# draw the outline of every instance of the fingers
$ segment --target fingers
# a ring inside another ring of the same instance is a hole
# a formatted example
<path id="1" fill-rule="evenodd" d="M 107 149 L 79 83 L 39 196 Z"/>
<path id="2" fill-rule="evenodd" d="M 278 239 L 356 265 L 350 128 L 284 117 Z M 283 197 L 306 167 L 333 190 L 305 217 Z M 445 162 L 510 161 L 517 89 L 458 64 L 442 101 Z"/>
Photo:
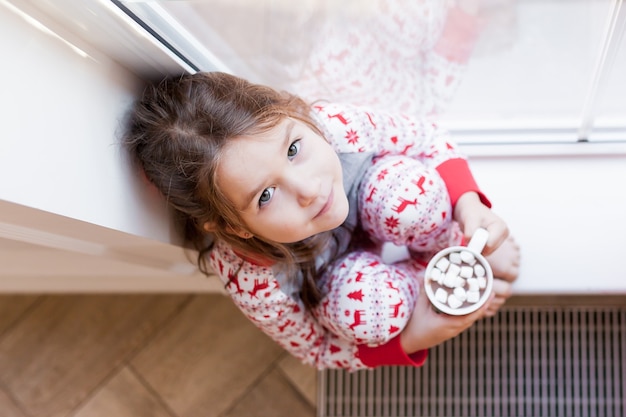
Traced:
<path id="1" fill-rule="evenodd" d="M 493 283 L 493 292 L 497 298 L 501 298 L 508 299 L 512 294 L 513 288 L 511 283 L 507 281 L 498 278 L 494 278 Z"/>
<path id="2" fill-rule="evenodd" d="M 425 294 L 419 294 L 416 305 L 409 321 L 401 333 L 400 342 L 402 347 L 405 352 L 410 353 L 425 349 L 430 348 L 456 336 L 464 330 L 469 327 L 480 317 L 474 313 L 468 316 L 453 316 L 443 313 L 436 312 Z"/>
<path id="3" fill-rule="evenodd" d="M 509 236 L 494 252 L 485 256 L 492 269 L 494 277 L 510 282 L 514 282 L 519 275 L 521 254 L 520 247 L 512 236 Z"/>
<path id="4" fill-rule="evenodd" d="M 508 298 L 512 295 L 512 286 L 509 282 L 499 279 L 494 279 L 493 284 L 493 289 L 492 298 L 486 304 L 485 317 L 491 317 L 495 315 L 498 311 L 505 303 Z"/>
<path id="5" fill-rule="evenodd" d="M 493 301 L 490 304 L 487 309 L 484 317 L 493 317 L 505 303 L 506 301 L 507 300 L 501 297 L 495 297 Z"/>
<path id="6" fill-rule="evenodd" d="M 498 216 L 490 210 L 484 207 L 484 210 L 480 210 L 476 215 L 465 220 L 461 225 L 465 238 L 469 241 L 478 228 L 485 228 L 489 234 L 487 242 L 482 252 L 483 255 L 489 255 L 499 247 L 506 240 L 510 233 L 507 224 Z"/>
<path id="7" fill-rule="evenodd" d="M 495 292 L 492 292 L 489 298 L 481 308 L 476 311 L 477 312 L 471 314 L 477 314 L 476 320 L 477 320 L 486 316 L 489 312 L 491 304 L 493 303 L 496 298 L 496 296 Z"/>
<path id="8" fill-rule="evenodd" d="M 509 231 L 508 227 L 506 223 L 500 219 L 488 225 L 486 228 L 489 233 L 489 237 L 486 245 L 483 251 L 483 255 L 488 255 L 495 251 L 506 240 L 509 235 Z"/>

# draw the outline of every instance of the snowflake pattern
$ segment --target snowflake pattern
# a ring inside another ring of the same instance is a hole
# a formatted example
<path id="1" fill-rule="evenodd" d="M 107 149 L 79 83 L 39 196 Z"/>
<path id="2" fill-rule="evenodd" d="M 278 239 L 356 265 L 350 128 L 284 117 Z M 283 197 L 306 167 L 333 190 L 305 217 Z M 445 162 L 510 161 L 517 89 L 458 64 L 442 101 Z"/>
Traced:
<path id="1" fill-rule="evenodd" d="M 393 216 L 388 216 L 390 217 L 385 218 L 385 225 L 388 229 L 392 230 L 397 228 L 400 222 L 399 223 L 399 219 Z"/>
<path id="2" fill-rule="evenodd" d="M 351 129 L 347 131 L 345 137 L 348 143 L 352 145 L 358 143 L 359 137 L 356 131 L 352 129 Z"/>

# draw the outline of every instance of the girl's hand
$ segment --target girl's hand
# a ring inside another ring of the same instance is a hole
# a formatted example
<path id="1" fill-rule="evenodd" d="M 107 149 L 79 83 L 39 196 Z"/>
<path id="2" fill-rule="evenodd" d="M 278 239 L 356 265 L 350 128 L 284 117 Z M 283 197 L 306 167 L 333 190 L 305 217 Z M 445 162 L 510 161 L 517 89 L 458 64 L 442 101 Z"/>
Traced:
<path id="1" fill-rule="evenodd" d="M 403 330 L 400 336 L 400 343 L 407 354 L 430 348 L 455 337 L 471 326 L 479 319 L 495 315 L 512 293 L 512 283 L 519 275 L 520 248 L 513 238 L 509 236 L 509 230 L 507 224 L 480 201 L 478 194 L 474 192 L 467 192 L 460 197 L 456 204 L 453 216 L 460 226 L 468 242 L 478 228 L 485 228 L 489 233 L 488 241 L 483 252 L 492 267 L 494 274 L 494 282 L 492 295 L 482 307 L 476 311 L 467 315 L 457 316 L 436 312 L 423 290 L 418 297 L 415 307 L 407 325 Z"/>
<path id="2" fill-rule="evenodd" d="M 462 195 L 457 202 L 454 212 L 454 218 L 460 225 L 465 237 L 469 240 L 477 229 L 481 227 L 486 229 L 489 233 L 488 241 L 483 252 L 492 268 L 494 277 L 493 296 L 486 304 L 485 317 L 494 316 L 512 294 L 512 283 L 518 278 L 520 263 L 520 248 L 516 241 L 509 234 L 509 229 L 505 222 L 482 203 L 476 192 L 469 192 Z"/>
<path id="3" fill-rule="evenodd" d="M 498 311 L 505 303 L 508 298 L 512 295 L 512 284 L 504 279 L 494 278 L 493 285 L 493 297 L 486 302 L 487 307 L 485 311 L 485 317 L 491 317 L 495 315 Z"/>
<path id="4" fill-rule="evenodd" d="M 479 319 L 486 315 L 490 314 L 490 307 L 492 302 L 495 298 L 495 292 L 492 296 L 480 309 L 467 315 L 458 316 L 454 316 L 435 311 L 424 291 L 421 291 L 410 319 L 400 335 L 400 342 L 404 351 L 408 354 L 433 347 L 456 336 L 471 326 Z"/>
<path id="5" fill-rule="evenodd" d="M 428 349 L 455 337 L 470 327 L 478 320 L 484 317 L 493 317 L 512 294 L 512 287 L 510 282 L 500 279 L 494 279 L 493 292 L 491 296 L 481 308 L 474 312 L 467 315 L 455 316 L 437 312 L 423 290 L 420 294 L 410 319 L 400 336 L 400 342 L 403 349 L 408 355 L 421 350 Z"/>
<path id="6" fill-rule="evenodd" d="M 453 218 L 458 222 L 465 237 L 469 241 L 476 230 L 481 227 L 485 229 L 489 232 L 489 237 L 482 255 L 488 255 L 495 251 L 506 239 L 509 235 L 509 229 L 505 222 L 480 201 L 478 194 L 474 192 L 467 192 L 459 198 L 454 209 Z"/>

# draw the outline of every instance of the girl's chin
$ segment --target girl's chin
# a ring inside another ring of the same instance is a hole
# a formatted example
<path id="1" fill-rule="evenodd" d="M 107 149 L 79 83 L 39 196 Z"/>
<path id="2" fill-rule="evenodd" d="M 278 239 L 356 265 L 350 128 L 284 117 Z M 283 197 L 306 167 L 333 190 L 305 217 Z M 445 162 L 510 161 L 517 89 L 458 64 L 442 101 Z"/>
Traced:
<path id="1" fill-rule="evenodd" d="M 349 208 L 348 203 L 346 198 L 345 202 L 342 202 L 336 205 L 327 223 L 322 231 L 328 231 L 333 230 L 337 228 L 343 224 L 347 218 L 349 213 Z"/>
<path id="2" fill-rule="evenodd" d="M 347 197 L 344 195 L 341 196 L 343 197 L 340 201 L 339 207 L 338 210 L 338 219 L 339 221 L 336 227 L 337 227 L 344 223 L 348 216 L 349 212 L 349 205 Z"/>

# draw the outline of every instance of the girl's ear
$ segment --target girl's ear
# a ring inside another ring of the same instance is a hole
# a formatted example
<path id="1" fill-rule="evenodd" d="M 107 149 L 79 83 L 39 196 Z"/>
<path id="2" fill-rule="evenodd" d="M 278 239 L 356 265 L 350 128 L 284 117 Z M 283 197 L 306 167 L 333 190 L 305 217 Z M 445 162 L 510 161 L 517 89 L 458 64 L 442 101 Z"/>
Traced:
<path id="1" fill-rule="evenodd" d="M 236 230 L 230 226 L 227 226 L 227 229 L 226 229 L 228 233 L 236 235 L 243 239 L 248 239 L 252 237 L 252 233 L 246 231 L 246 230 L 239 228 Z"/>

